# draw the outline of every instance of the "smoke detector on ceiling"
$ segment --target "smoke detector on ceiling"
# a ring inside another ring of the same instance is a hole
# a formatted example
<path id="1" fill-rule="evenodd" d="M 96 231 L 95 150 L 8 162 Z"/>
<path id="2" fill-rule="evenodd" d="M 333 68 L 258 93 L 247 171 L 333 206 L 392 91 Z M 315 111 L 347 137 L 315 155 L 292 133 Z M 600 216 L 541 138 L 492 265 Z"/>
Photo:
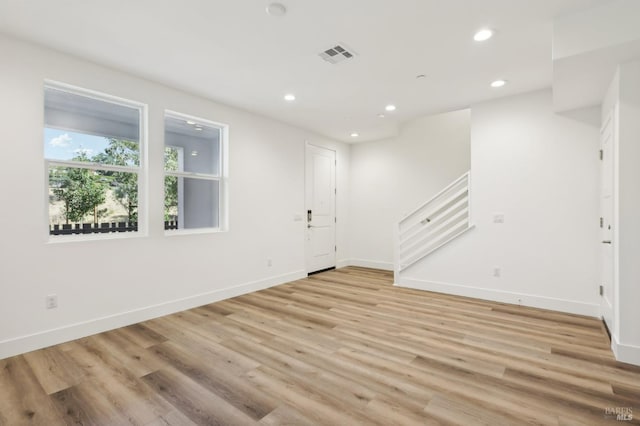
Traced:
<path id="1" fill-rule="evenodd" d="M 332 64 L 336 64 L 349 59 L 353 59 L 357 54 L 354 50 L 349 48 L 343 43 L 339 43 L 323 51 L 319 55 L 322 59 Z"/>

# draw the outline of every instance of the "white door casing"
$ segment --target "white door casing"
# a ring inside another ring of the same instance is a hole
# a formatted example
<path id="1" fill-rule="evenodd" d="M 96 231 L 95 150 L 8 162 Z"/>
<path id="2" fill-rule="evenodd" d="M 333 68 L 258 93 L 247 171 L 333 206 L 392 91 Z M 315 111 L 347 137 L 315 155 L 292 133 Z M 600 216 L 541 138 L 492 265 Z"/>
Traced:
<path id="1" fill-rule="evenodd" d="M 305 253 L 307 274 L 336 266 L 336 238 L 335 234 L 336 222 L 335 210 L 336 190 L 335 172 L 336 168 L 336 155 L 335 151 L 307 144 L 305 156 L 305 196 L 306 232 Z"/>
<path id="2" fill-rule="evenodd" d="M 613 238 L 614 216 L 614 145 L 615 141 L 614 128 L 614 111 L 609 115 L 602 127 L 601 132 L 601 182 L 600 199 L 601 225 L 600 229 L 601 275 L 600 285 L 602 285 L 601 311 L 604 320 L 611 333 L 614 333 L 615 322 L 614 260 Z"/>

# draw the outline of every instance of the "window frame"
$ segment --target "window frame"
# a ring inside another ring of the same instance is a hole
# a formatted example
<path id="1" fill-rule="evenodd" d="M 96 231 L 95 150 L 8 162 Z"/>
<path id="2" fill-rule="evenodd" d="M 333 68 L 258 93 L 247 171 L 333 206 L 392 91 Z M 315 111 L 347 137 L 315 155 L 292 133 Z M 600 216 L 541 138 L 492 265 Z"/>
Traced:
<path id="1" fill-rule="evenodd" d="M 48 243 L 55 243 L 98 240 L 147 237 L 148 233 L 147 187 L 148 177 L 147 159 L 148 115 L 148 105 L 143 103 L 53 80 L 45 80 L 42 88 L 43 100 L 43 112 L 46 107 L 44 96 L 46 89 L 56 90 L 99 101 L 122 106 L 138 110 L 139 124 L 138 146 L 139 150 L 138 154 L 139 160 L 137 166 L 124 166 L 104 164 L 93 162 L 84 162 L 69 160 L 56 160 L 46 158 L 44 154 L 44 146 L 42 146 L 44 163 L 44 183 L 46 238 Z M 137 232 L 115 232 L 65 235 L 51 235 L 50 230 L 49 199 L 49 174 L 52 167 L 84 169 L 95 171 L 107 171 L 137 174 L 138 203 L 137 208 L 138 220 Z M 47 126 L 43 113 L 42 126 L 43 133 Z M 75 129 L 58 128 L 61 130 L 76 131 Z"/>
<path id="2" fill-rule="evenodd" d="M 184 179 L 199 179 L 218 182 L 218 196 L 217 200 L 218 220 L 218 227 L 170 229 L 164 229 L 164 236 L 172 236 L 196 234 L 218 233 L 228 231 L 228 143 L 229 125 L 196 116 L 182 113 L 168 109 L 164 111 L 163 122 L 164 133 L 166 136 L 166 118 L 168 117 L 180 120 L 189 121 L 194 121 L 205 126 L 217 128 L 219 131 L 219 153 L 217 161 L 218 170 L 218 174 L 210 174 L 194 172 L 178 171 L 167 171 L 164 162 L 164 154 L 162 167 L 163 173 L 163 200 L 166 189 L 164 185 L 164 178 L 168 176 L 173 176 L 184 181 Z M 176 148 L 178 146 L 171 144 L 167 144 L 165 139 L 163 146 L 163 152 L 167 147 Z"/>

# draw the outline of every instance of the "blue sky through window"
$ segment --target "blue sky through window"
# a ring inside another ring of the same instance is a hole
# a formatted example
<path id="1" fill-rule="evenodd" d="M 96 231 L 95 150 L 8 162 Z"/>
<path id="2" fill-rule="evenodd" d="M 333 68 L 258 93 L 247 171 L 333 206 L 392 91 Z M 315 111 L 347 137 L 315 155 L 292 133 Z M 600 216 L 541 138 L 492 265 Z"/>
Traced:
<path id="1" fill-rule="evenodd" d="M 101 152 L 108 146 L 109 142 L 107 138 L 103 137 L 50 128 L 44 128 L 44 138 L 45 158 L 52 160 L 70 160 L 77 156 L 80 152 L 84 151 L 89 158 Z"/>

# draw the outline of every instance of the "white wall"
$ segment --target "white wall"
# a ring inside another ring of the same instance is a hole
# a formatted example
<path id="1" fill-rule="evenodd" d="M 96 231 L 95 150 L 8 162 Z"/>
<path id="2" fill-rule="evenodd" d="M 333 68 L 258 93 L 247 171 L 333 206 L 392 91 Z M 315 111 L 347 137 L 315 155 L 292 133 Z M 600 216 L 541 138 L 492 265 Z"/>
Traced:
<path id="1" fill-rule="evenodd" d="M 304 276 L 304 222 L 294 222 L 293 215 L 304 213 L 304 163 L 305 141 L 335 149 L 338 160 L 337 185 L 338 259 L 347 259 L 347 212 L 349 147 L 296 128 L 59 53 L 0 36 L 0 116 L 2 120 L 0 135 L 4 148 L 3 164 L 0 168 L 0 205 L 2 209 L 2 232 L 0 242 L 0 358 L 213 301 Z M 50 79 L 149 104 L 149 235 L 134 238 L 62 243 L 47 243 L 45 215 L 43 144 L 43 80 Z M 163 125 L 165 108 L 230 125 L 230 159 L 229 232 L 224 233 L 165 237 L 163 227 Z M 59 308 L 45 310 L 45 296 L 54 293 L 59 296 Z M 267 267 L 266 258 L 273 258 L 273 267 Z"/>
<path id="2" fill-rule="evenodd" d="M 393 270 L 393 227 L 404 214 L 412 210 L 469 169 L 469 109 L 416 119 L 405 124 L 396 138 L 353 145 L 351 152 L 351 175 L 350 222 L 349 228 L 351 264 Z"/>
<path id="3" fill-rule="evenodd" d="M 552 111 L 551 92 L 546 90 L 476 105 L 471 108 L 471 188 L 472 220 L 477 227 L 402 273 L 397 283 L 406 286 L 583 314 L 598 316 L 598 209 L 599 167 L 597 157 L 599 142 L 599 109 L 588 110 L 568 116 L 555 115 Z M 493 224 L 494 213 L 504 213 L 504 224 Z M 493 277 L 495 267 L 501 268 L 501 277 Z"/>
<path id="4" fill-rule="evenodd" d="M 602 5 L 554 19 L 553 50 L 552 55 L 554 59 L 572 56 L 629 42 L 640 38 L 640 27 L 637 22 L 640 15 L 640 3 L 636 0 L 615 0 Z"/>
<path id="5" fill-rule="evenodd" d="M 619 111 L 617 135 L 617 173 L 615 199 L 617 216 L 614 223 L 614 244 L 617 264 L 613 267 L 617 270 L 617 335 L 614 335 L 614 350 L 619 360 L 640 365 L 640 310 L 638 304 L 640 300 L 640 206 L 640 166 L 640 60 L 619 65 L 618 75 L 614 79 L 614 85 L 620 85 L 610 91 L 619 98 Z"/>
<path id="6" fill-rule="evenodd" d="M 640 56 L 640 2 L 636 0 L 617 0 L 604 2 L 598 6 L 556 18 L 554 22 L 553 43 L 553 80 L 552 84 L 555 110 L 559 112 L 601 105 L 612 76 L 620 63 L 624 63 Z"/>

